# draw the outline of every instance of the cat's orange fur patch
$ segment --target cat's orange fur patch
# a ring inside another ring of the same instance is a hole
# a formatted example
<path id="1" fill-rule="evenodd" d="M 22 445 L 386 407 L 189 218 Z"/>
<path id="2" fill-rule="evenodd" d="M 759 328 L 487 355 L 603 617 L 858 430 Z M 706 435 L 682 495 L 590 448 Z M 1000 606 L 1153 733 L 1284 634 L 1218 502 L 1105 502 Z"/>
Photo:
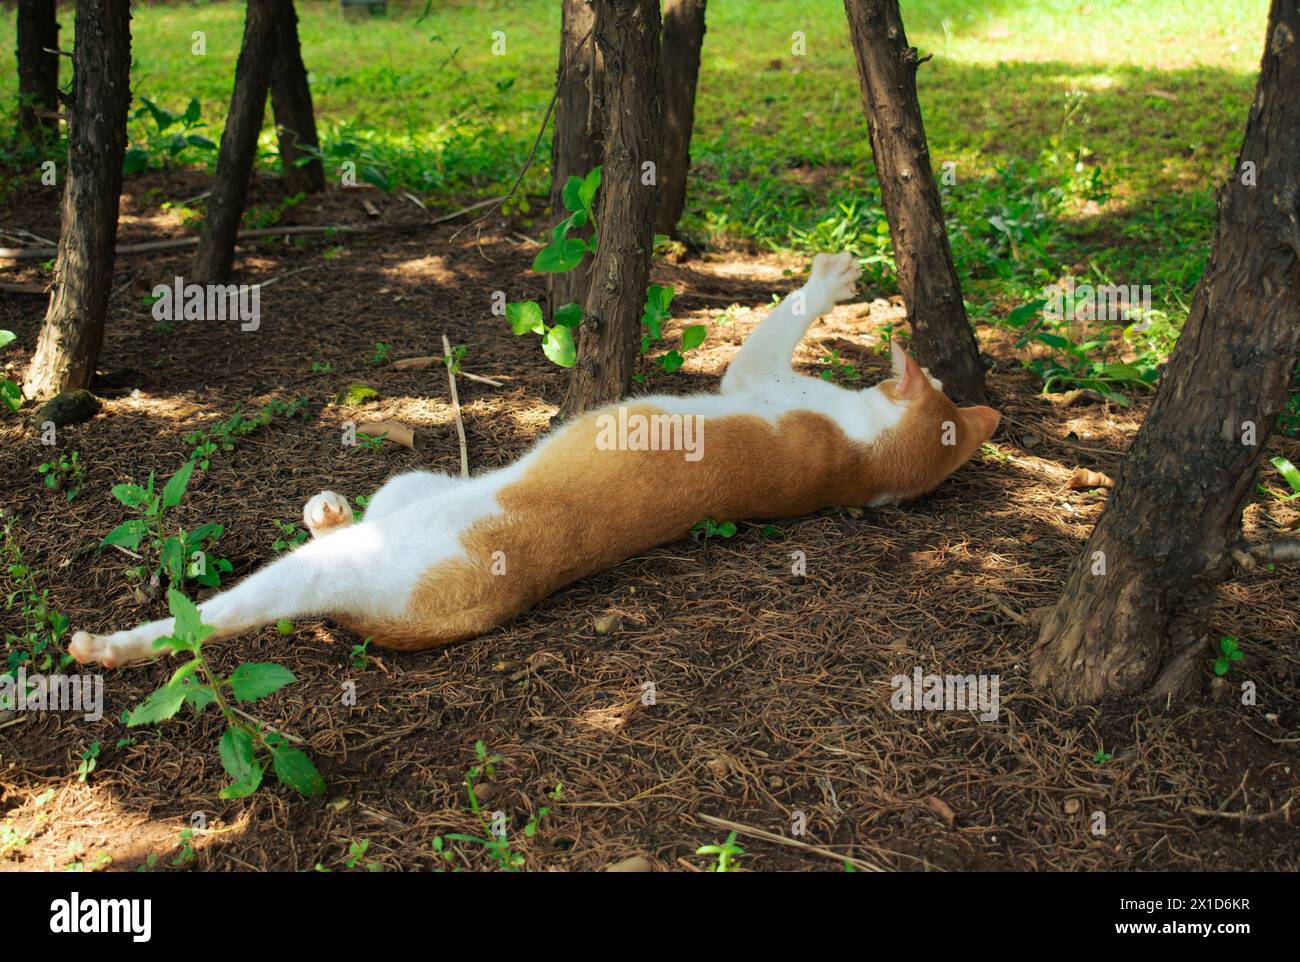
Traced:
<path id="1" fill-rule="evenodd" d="M 927 492 L 966 460 L 996 426 L 998 414 L 987 407 L 960 409 L 926 382 L 911 360 L 902 380 L 881 385 L 888 396 L 909 402 L 902 422 L 868 445 L 851 439 L 828 417 L 808 411 L 787 412 L 776 425 L 753 415 L 731 415 L 705 421 L 704 457 L 687 461 L 681 451 L 600 450 L 597 417 L 614 409 L 591 412 L 565 427 L 543 450 L 520 481 L 500 491 L 501 512 L 474 525 L 460 537 L 466 558 L 439 564 L 423 574 L 402 621 L 354 626 L 384 648 L 417 649 L 477 637 L 579 578 L 606 569 L 651 548 L 683 538 L 703 518 L 739 520 L 792 518 L 837 505 L 863 505 L 886 494 L 901 500 Z M 628 404 L 628 416 L 664 414 L 657 406 Z M 946 423 L 951 421 L 955 444 L 942 444 Z"/>

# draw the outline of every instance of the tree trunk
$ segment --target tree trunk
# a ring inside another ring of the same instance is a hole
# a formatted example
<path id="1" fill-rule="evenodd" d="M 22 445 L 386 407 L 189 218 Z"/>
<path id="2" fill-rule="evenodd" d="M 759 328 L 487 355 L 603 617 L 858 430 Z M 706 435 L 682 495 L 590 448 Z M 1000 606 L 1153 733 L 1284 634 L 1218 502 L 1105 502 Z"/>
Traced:
<path id="1" fill-rule="evenodd" d="M 602 160 L 604 145 L 604 106 L 602 102 L 603 67 L 594 34 L 595 14 L 588 0 L 563 0 L 563 20 L 560 64 L 571 64 L 560 79 L 553 131 L 551 205 L 553 224 L 568 216 L 562 198 L 563 187 L 570 176 L 583 177 Z M 590 262 L 585 262 L 573 271 L 547 275 L 547 301 L 550 310 L 572 303 L 585 304 L 589 283 Z"/>
<path id="2" fill-rule="evenodd" d="M 72 93 L 68 107 L 69 156 L 64 188 L 54 290 L 23 389 L 26 396 L 37 398 L 91 385 L 101 346 L 112 279 L 130 90 L 131 39 L 129 5 L 118 0 L 80 0 L 76 3 Z"/>
<path id="3" fill-rule="evenodd" d="M 595 36 L 603 59 L 608 103 L 596 255 L 591 270 L 591 283 L 579 332 L 577 359 L 559 416 L 567 418 L 623 396 L 629 385 L 639 347 L 641 314 L 645 303 L 659 189 L 652 171 L 642 165 L 658 163 L 661 143 L 660 17 L 658 0 L 597 0 Z"/>
<path id="4" fill-rule="evenodd" d="M 916 91 L 917 51 L 908 45 L 897 0 L 845 0 L 882 202 L 887 215 L 901 292 L 904 298 L 919 362 L 944 383 L 948 395 L 967 403 L 987 403 L 983 365 L 963 305 L 960 284 L 952 258 L 940 198 L 934 179 Z"/>
<path id="5" fill-rule="evenodd" d="M 657 226 L 658 233 L 677 237 L 677 227 L 685 205 L 687 178 L 690 165 L 689 146 L 693 128 L 696 90 L 702 45 L 706 28 L 705 21 L 706 0 L 665 0 L 661 66 L 664 94 L 664 145 L 659 174 L 661 192 Z"/>
<path id="6" fill-rule="evenodd" d="M 1289 380 L 1300 356 L 1300 153 L 1300 7 L 1291 0 L 1273 0 L 1260 75 L 1234 177 L 1218 194 L 1219 218 L 1210 258 L 1156 397 L 1122 467 L 1115 488 L 1084 551 L 1071 570 L 1060 599 L 1043 624 L 1031 662 L 1033 679 L 1068 701 L 1083 702 L 1142 693 L 1162 699 L 1190 692 L 1205 661 L 1204 627 L 1220 581 L 1230 573 L 1229 549 L 1241 538 L 1241 512 L 1252 496 L 1257 464 L 1287 395 Z"/>
<path id="7" fill-rule="evenodd" d="M 199 282 L 225 281 L 233 264 L 236 235 L 244 210 L 249 180 L 254 164 L 258 137 L 262 126 L 268 89 L 277 43 L 275 7 L 278 0 L 249 0 L 231 104 L 221 141 L 214 181 L 192 270 L 192 279 Z"/>
<path id="8" fill-rule="evenodd" d="M 293 0 L 275 0 L 277 43 L 271 78 L 271 99 L 278 132 L 281 161 L 286 188 L 292 193 L 312 194 L 323 191 L 325 186 L 323 163 L 317 158 L 298 167 L 298 160 L 318 152 L 319 146 L 311 94 L 302 57 Z M 310 148 L 311 152 L 302 150 L 303 146 Z"/>
<path id="9" fill-rule="evenodd" d="M 19 79 L 19 124 L 24 131 L 33 136 L 47 132 L 57 132 L 57 119 L 38 115 L 38 109 L 57 113 L 59 106 L 59 55 L 45 50 L 58 50 L 58 27 L 55 0 L 19 0 L 17 14 L 17 55 Z"/>

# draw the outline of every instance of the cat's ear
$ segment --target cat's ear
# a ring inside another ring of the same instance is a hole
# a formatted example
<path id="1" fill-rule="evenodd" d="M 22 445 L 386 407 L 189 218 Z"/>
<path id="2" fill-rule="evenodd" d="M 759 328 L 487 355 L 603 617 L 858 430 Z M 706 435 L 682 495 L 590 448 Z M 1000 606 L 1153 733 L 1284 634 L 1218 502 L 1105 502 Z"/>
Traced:
<path id="1" fill-rule="evenodd" d="M 988 406 L 959 407 L 959 413 L 970 425 L 981 442 L 988 440 L 996 430 L 1000 421 L 1000 412 Z"/>
<path id="2" fill-rule="evenodd" d="M 897 395 L 905 399 L 916 399 L 928 384 L 926 377 L 920 367 L 906 352 L 899 341 L 895 340 L 891 342 L 892 373 L 896 383 L 894 390 Z"/>

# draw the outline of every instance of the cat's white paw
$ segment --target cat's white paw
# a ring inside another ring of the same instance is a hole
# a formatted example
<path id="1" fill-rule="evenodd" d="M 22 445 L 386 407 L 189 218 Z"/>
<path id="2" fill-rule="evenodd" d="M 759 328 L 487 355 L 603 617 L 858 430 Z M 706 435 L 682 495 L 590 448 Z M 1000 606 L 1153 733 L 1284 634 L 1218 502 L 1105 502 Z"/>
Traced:
<path id="1" fill-rule="evenodd" d="M 851 298 L 855 293 L 855 284 L 862 271 L 855 256 L 847 251 L 835 255 L 819 254 L 815 256 L 812 263 L 808 287 L 818 289 L 830 304 Z"/>
<path id="2" fill-rule="evenodd" d="M 80 664 L 101 664 L 107 668 L 116 668 L 118 664 L 113 647 L 106 636 L 99 636 L 83 631 L 79 631 L 74 634 L 68 649 L 69 654 Z"/>
<path id="3" fill-rule="evenodd" d="M 353 513 L 346 499 L 335 492 L 325 491 L 316 495 L 307 502 L 303 511 L 304 523 L 314 537 L 319 537 L 338 527 L 345 526 L 353 521 Z"/>

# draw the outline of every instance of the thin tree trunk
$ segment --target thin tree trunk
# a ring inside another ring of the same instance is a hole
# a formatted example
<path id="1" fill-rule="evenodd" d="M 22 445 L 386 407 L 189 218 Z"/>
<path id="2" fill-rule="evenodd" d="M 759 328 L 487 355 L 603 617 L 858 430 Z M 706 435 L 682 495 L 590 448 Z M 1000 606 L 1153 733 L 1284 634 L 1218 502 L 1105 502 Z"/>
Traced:
<path id="1" fill-rule="evenodd" d="M 59 107 L 59 56 L 46 50 L 58 50 L 58 26 L 55 0 L 19 0 L 17 12 L 17 52 L 20 102 L 19 111 L 19 126 L 30 135 L 57 131 L 58 120 L 40 116 L 38 110 L 57 112 Z"/>
<path id="2" fill-rule="evenodd" d="M 76 3 L 72 93 L 68 107 L 69 158 L 64 187 L 60 235 L 55 274 L 56 283 L 24 386 L 26 396 L 38 398 L 90 385 L 101 348 L 112 277 L 130 93 L 129 76 L 131 59 L 130 8 L 119 0 L 80 0 Z"/>
<path id="3" fill-rule="evenodd" d="M 311 194 L 323 191 L 325 186 L 323 163 L 317 158 L 298 167 L 297 161 L 318 151 L 319 145 L 311 93 L 302 56 L 293 0 L 276 0 L 276 24 L 277 44 L 271 79 L 271 99 L 279 135 L 279 146 L 284 179 L 289 192 Z"/>
<path id="4" fill-rule="evenodd" d="M 560 88 L 556 105 L 552 144 L 552 175 L 551 198 L 552 222 L 557 223 L 567 216 L 562 197 L 563 187 L 570 176 L 585 177 L 592 168 L 601 163 L 604 146 L 604 106 L 602 102 L 603 67 L 594 34 L 595 14 L 588 0 L 563 0 L 563 21 L 559 64 L 570 63 L 570 67 L 559 79 Z M 584 304 L 589 286 L 590 262 L 585 262 L 573 271 L 547 275 L 547 299 L 550 311 L 571 303 Z"/>
<path id="5" fill-rule="evenodd" d="M 687 180 L 690 163 L 689 148 L 694 122 L 695 100 L 702 45 L 706 28 L 705 15 L 706 0 L 665 0 L 661 66 L 664 91 L 664 145 L 659 174 L 661 193 L 657 225 L 658 233 L 677 237 L 678 224 L 685 205 Z"/>
<path id="6" fill-rule="evenodd" d="M 874 160 L 890 230 L 901 291 L 905 302 L 918 358 L 958 401 L 983 404 L 988 400 L 978 347 L 964 310 L 960 285 L 952 258 L 939 193 L 935 183 L 916 90 L 917 50 L 908 45 L 897 0 L 845 0 Z"/>
<path id="7" fill-rule="evenodd" d="M 237 231 L 244 212 L 248 186 L 255 159 L 257 140 L 261 130 L 277 40 L 275 8 L 277 0 L 249 0 L 231 104 L 221 141 L 214 181 L 192 270 L 192 279 L 201 282 L 224 281 L 229 275 L 233 262 Z"/>
<path id="8" fill-rule="evenodd" d="M 597 0 L 595 34 L 604 62 L 606 94 L 608 101 L 597 245 L 578 343 L 577 360 L 559 416 L 568 417 L 622 397 L 630 384 L 640 339 L 640 321 L 647 289 L 659 190 L 654 173 L 661 146 L 660 14 L 658 0 Z"/>
<path id="9" fill-rule="evenodd" d="M 1229 549 L 1241 538 L 1241 513 L 1251 497 L 1258 462 L 1287 396 L 1289 381 L 1300 355 L 1300 102 L 1300 7 L 1292 0 L 1273 0 L 1260 75 L 1234 177 L 1218 194 L 1219 218 L 1210 258 L 1156 397 L 1122 467 L 1115 488 L 1084 551 L 1071 570 L 1060 599 L 1043 624 L 1031 662 L 1033 679 L 1068 701 L 1083 702 L 1142 693 L 1162 699 L 1187 694 L 1197 683 L 1197 668 L 1206 665 L 1205 626 L 1220 581 L 1230 573 Z"/>

